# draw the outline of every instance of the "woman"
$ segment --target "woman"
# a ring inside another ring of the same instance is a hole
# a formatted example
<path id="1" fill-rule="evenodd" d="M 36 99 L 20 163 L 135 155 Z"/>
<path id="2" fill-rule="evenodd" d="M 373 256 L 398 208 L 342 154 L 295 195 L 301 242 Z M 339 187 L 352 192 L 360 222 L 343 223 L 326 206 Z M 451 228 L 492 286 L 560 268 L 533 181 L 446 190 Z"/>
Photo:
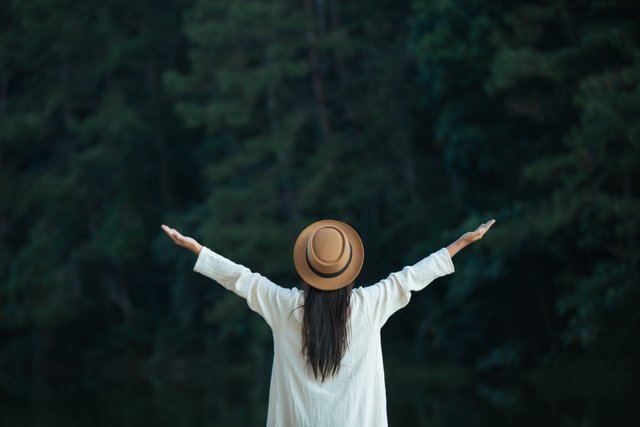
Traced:
<path id="1" fill-rule="evenodd" d="M 247 300 L 249 307 L 261 315 L 273 330 L 274 354 L 270 388 L 267 425 L 301 427 L 334 426 L 387 426 L 386 400 L 380 330 L 390 316 L 409 302 L 412 291 L 421 290 L 437 278 L 454 272 L 452 257 L 467 245 L 480 239 L 494 223 L 493 219 L 412 265 L 408 266 L 371 286 L 354 288 L 353 284 L 363 265 L 364 249 L 360 237 L 352 227 L 337 220 L 321 220 L 310 225 L 301 232 L 294 245 L 293 258 L 296 270 L 304 282 L 303 290 L 280 287 L 263 276 L 229 260 L 174 229 L 162 224 L 163 229 L 176 244 L 192 251 L 198 256 L 193 270 L 214 280 Z"/>

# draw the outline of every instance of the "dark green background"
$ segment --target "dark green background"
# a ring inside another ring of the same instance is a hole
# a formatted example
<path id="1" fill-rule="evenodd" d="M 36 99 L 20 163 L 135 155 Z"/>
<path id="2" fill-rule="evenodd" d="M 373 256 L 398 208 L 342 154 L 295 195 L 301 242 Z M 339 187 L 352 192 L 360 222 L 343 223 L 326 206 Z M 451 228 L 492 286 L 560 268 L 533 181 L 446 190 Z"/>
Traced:
<path id="1" fill-rule="evenodd" d="M 623 425 L 638 416 L 629 404 L 640 372 L 640 273 L 640 3 L 634 0 L 459 1 L 215 0 L 13 0 L 0 5 L 0 397 L 1 425 L 263 425 L 272 353 L 269 327 L 238 297 L 192 271 L 195 255 L 173 245 L 158 227 L 165 222 L 221 254 L 286 286 L 301 286 L 292 264 L 292 244 L 303 227 L 323 217 L 346 221 L 360 233 L 367 251 L 359 285 L 369 285 L 443 247 L 490 217 L 498 220 L 485 239 L 454 257 L 456 273 L 433 283 L 390 320 L 382 331 L 391 425 Z"/>

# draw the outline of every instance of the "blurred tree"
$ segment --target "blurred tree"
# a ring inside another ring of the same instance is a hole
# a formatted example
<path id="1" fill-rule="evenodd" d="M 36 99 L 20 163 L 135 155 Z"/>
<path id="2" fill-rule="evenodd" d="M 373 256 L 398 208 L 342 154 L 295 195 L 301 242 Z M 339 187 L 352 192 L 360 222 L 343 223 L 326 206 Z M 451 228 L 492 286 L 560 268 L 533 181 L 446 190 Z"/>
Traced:
<path id="1" fill-rule="evenodd" d="M 632 2 L 591 2 L 576 4 L 550 0 L 543 5 L 526 2 L 504 4 L 467 1 L 462 4 L 444 0 L 428 3 L 414 2 L 414 47 L 425 83 L 426 102 L 437 105 L 435 131 L 444 145 L 447 165 L 455 179 L 457 198 L 482 211 L 495 212 L 502 222 L 487 243 L 493 250 L 486 256 L 477 256 L 448 291 L 444 306 L 436 302 L 430 322 L 439 326 L 441 339 L 459 357 L 476 360 L 481 368 L 500 366 L 522 367 L 569 343 L 594 344 L 598 342 L 618 357 L 633 354 L 627 338 L 639 319 L 628 308 L 638 302 L 638 293 L 632 284 L 638 282 L 636 243 L 638 235 L 638 193 L 631 183 L 637 182 L 637 125 L 638 75 L 638 7 Z M 455 307 L 465 306 L 464 317 L 456 316 Z M 466 223 L 478 221 L 472 210 Z"/>
<path id="2" fill-rule="evenodd" d="M 0 359 L 36 361 L 54 360 L 60 364 L 81 363 L 84 357 L 103 352 L 128 350 L 148 339 L 143 332 L 147 316 L 161 309 L 156 282 L 160 276 L 142 268 L 149 265 L 148 251 L 151 233 L 157 233 L 158 211 L 173 201 L 169 173 L 180 174 L 178 167 L 168 168 L 169 160 L 179 145 L 169 146 L 166 141 L 182 132 L 161 92 L 160 70 L 176 64 L 180 39 L 172 34 L 179 23 L 174 17 L 180 1 L 151 18 L 146 12 L 152 4 L 105 1 L 80 4 L 66 0 L 47 2 L 12 2 L 4 9 L 0 50 L 2 90 L 0 140 L 0 162 L 2 166 L 2 218 L 0 254 L 3 286 L 0 290 L 0 329 L 21 344 L 21 348 L 4 347 Z"/>
<path id="3" fill-rule="evenodd" d="M 329 216 L 352 224 L 365 240 L 366 262 L 358 284 L 367 285 L 427 255 L 493 215 L 499 220 L 490 237 L 455 260 L 458 274 L 421 293 L 383 328 L 386 352 L 397 349 L 396 357 L 456 359 L 484 371 L 511 372 L 533 366 L 555 354 L 631 361 L 640 349 L 629 337 L 638 325 L 638 221 L 639 5 L 633 1 L 484 1 L 342 2 L 335 0 L 204 0 L 167 2 L 104 0 L 88 3 L 53 1 L 10 1 L 0 11 L 0 358 L 0 367 L 38 368 L 124 363 L 130 358 L 191 368 L 198 357 L 268 364 L 270 337 L 267 326 L 235 296 L 213 286 L 193 286 L 193 256 L 173 249 L 157 227 L 162 221 L 174 225 L 218 252 L 285 285 L 300 286 L 291 261 L 292 244 L 304 225 Z"/>
<path id="4" fill-rule="evenodd" d="M 406 10 L 369 12 L 369 5 L 342 5 L 337 2 L 295 2 L 284 0 L 271 2 L 199 0 L 186 15 L 185 30 L 192 45 L 189 72 L 167 72 L 165 82 L 178 98 L 177 109 L 188 125 L 206 130 L 200 153 L 204 201 L 186 216 L 198 224 L 196 233 L 220 253 L 280 283 L 298 285 L 290 259 L 295 237 L 307 223 L 328 216 L 352 223 L 363 235 L 372 267 L 362 278 L 363 285 L 421 256 L 405 257 L 408 247 L 421 242 L 441 224 L 429 220 L 431 215 L 443 214 L 448 199 L 435 197 L 430 193 L 444 189 L 447 182 L 441 172 L 437 146 L 419 133 L 425 127 L 411 98 L 411 64 L 399 26 L 403 25 Z M 252 324 L 245 316 L 259 322 L 252 313 L 229 322 L 228 314 L 241 304 L 235 295 L 214 298 L 207 318 L 213 322 L 220 336 L 248 334 L 240 324 Z M 265 325 L 261 325 L 263 345 L 270 339 Z M 389 246 L 399 247 L 398 251 L 388 251 Z M 367 20 L 357 18 L 368 13 Z M 403 242 L 397 239 L 406 232 Z M 430 175 L 419 172 L 430 169 Z"/>
<path id="5" fill-rule="evenodd" d="M 549 328 L 553 341 L 562 338 L 562 344 L 576 343 L 589 349 L 596 346 L 611 356 L 628 358 L 633 350 L 628 343 L 628 334 L 639 325 L 640 318 L 627 308 L 638 303 L 640 295 L 633 284 L 638 282 L 637 255 L 638 228 L 639 194 L 631 183 L 638 181 L 637 117 L 640 76 L 638 69 L 638 19 L 640 8 L 633 2 L 592 2 L 581 5 L 558 2 L 542 9 L 533 5 L 521 6 L 506 16 L 509 30 L 505 37 L 512 43 L 496 54 L 490 87 L 506 96 L 512 112 L 544 127 L 545 139 L 552 144 L 536 143 L 539 153 L 524 166 L 522 175 L 529 189 L 536 189 L 536 196 L 529 196 L 514 218 L 530 227 L 511 235 L 511 247 L 531 247 L 533 242 L 554 267 L 548 269 L 540 299 L 553 301 L 558 314 L 567 320 L 566 326 Z M 512 106 L 526 104 L 519 100 L 540 98 L 544 93 L 547 103 L 536 102 L 519 111 Z M 527 97 L 525 87 L 535 83 L 535 95 Z M 554 121 L 560 125 L 548 128 Z"/>

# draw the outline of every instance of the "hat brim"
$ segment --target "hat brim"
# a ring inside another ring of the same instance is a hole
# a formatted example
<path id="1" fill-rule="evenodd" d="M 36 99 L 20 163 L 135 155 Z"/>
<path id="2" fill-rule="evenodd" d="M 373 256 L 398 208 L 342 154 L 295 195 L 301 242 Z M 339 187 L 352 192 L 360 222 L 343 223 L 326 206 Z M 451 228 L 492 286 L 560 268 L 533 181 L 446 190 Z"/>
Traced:
<path id="1" fill-rule="evenodd" d="M 351 283 L 359 274 L 363 265 L 364 257 L 364 247 L 360 237 L 356 231 L 350 226 L 343 222 L 335 220 L 320 220 L 306 227 L 299 235 L 294 245 L 293 254 L 294 265 L 298 273 L 304 281 L 315 288 L 322 290 L 333 290 L 341 288 Z M 312 271 L 307 262 L 306 255 L 307 245 L 309 237 L 315 230 L 324 225 L 333 225 L 340 228 L 346 235 L 352 247 L 352 260 L 348 267 L 343 273 L 338 276 L 330 278 L 326 278 L 319 276 Z"/>

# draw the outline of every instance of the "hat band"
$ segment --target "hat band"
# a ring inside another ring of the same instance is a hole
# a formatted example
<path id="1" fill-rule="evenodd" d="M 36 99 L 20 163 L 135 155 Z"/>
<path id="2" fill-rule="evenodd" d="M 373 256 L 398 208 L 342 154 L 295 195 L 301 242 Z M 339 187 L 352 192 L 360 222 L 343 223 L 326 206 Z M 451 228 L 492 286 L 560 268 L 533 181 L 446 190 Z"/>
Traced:
<path id="1" fill-rule="evenodd" d="M 349 258 L 344 267 L 340 270 L 336 272 L 332 273 L 323 273 L 314 268 L 309 261 L 308 254 L 306 254 L 306 260 L 308 265 L 312 272 L 321 277 L 326 278 L 331 278 L 336 277 L 340 275 L 346 271 L 350 264 L 352 259 L 352 247 L 349 241 L 349 250 L 350 248 Z"/>

